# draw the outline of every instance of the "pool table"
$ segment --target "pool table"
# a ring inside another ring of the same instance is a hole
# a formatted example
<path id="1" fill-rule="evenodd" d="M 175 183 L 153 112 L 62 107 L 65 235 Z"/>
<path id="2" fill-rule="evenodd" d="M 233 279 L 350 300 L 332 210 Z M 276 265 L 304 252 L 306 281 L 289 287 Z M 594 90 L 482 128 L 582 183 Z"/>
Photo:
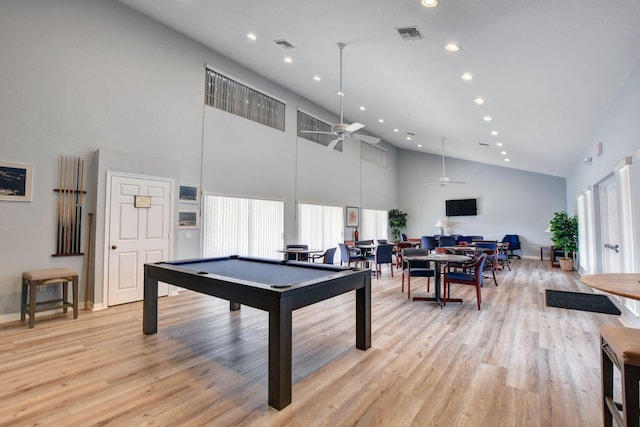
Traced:
<path id="1" fill-rule="evenodd" d="M 144 264 L 143 333 L 148 335 L 157 333 L 158 305 L 158 281 L 173 284 L 177 286 L 230 301 L 230 310 L 238 310 L 242 304 L 269 312 L 268 387 L 268 404 L 279 410 L 291 404 L 292 374 L 292 311 L 353 290 L 356 300 L 356 348 L 366 351 L 371 345 L 371 271 L 330 265 L 234 256 L 225 257 Z"/>

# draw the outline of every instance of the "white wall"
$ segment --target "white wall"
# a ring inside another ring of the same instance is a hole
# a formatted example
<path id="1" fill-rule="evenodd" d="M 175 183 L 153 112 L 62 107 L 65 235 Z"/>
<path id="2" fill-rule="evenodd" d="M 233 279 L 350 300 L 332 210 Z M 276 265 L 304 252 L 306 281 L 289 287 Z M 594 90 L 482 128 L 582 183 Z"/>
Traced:
<path id="1" fill-rule="evenodd" d="M 446 158 L 447 176 L 454 180 L 467 182 L 464 184 L 450 184 L 444 187 L 437 185 L 421 185 L 436 180 L 442 175 L 442 157 L 428 154 L 419 154 L 413 151 L 399 150 L 399 178 L 400 208 L 409 214 L 407 234 L 413 237 L 438 233 L 439 229 L 434 226 L 440 217 L 446 219 L 449 225 L 445 230 L 446 234 L 481 235 L 488 239 L 502 240 L 505 234 L 518 234 L 521 240 L 522 254 L 529 257 L 539 257 L 540 246 L 550 246 L 550 234 L 544 232 L 555 212 L 566 209 L 565 179 L 557 177 L 456 159 Z M 445 199 L 477 198 L 478 216 L 445 217 Z"/>
<path id="2" fill-rule="evenodd" d="M 58 159 L 61 154 L 79 155 L 87 160 L 87 201 L 83 223 L 83 236 L 87 226 L 87 211 L 96 214 L 94 268 L 90 277 L 95 304 L 102 305 L 103 276 L 105 175 L 110 170 L 174 178 L 178 184 L 196 184 L 210 192 L 282 199 L 285 203 L 285 242 L 296 241 L 295 200 L 355 207 L 370 202 L 388 209 L 398 204 L 395 192 L 397 173 L 394 148 L 389 148 L 392 161 L 387 169 L 366 165 L 361 168 L 359 143 L 348 145 L 343 153 L 331 152 L 295 136 L 296 110 L 297 106 L 326 121 L 336 121 L 336 116 L 218 54 L 115 1 L 33 0 L 3 0 L 0 4 L 0 159 L 34 164 L 33 202 L 0 202 L 0 235 L 6 246 L 0 259 L 0 321 L 16 319 L 19 312 L 21 273 L 26 270 L 66 266 L 80 272 L 83 302 L 86 267 L 84 257 L 51 257 L 55 247 L 56 200 L 54 189 L 58 181 Z M 286 132 L 280 132 L 204 106 L 205 63 L 287 102 Z M 176 231 L 175 258 L 189 258 L 200 254 L 198 236 L 187 241 L 184 230 Z M 382 191 L 365 189 L 369 182 L 386 182 Z"/>

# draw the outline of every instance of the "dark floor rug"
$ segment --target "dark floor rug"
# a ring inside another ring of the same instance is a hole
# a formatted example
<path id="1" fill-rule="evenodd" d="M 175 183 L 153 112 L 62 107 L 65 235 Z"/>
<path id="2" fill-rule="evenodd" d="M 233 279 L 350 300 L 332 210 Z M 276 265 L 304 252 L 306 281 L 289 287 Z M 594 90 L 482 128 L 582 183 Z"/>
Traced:
<path id="1" fill-rule="evenodd" d="M 616 306 L 607 296 L 603 295 L 595 294 L 560 291 L 547 289 L 545 292 L 546 305 L 550 307 L 554 307 L 601 313 L 617 315 L 622 314 Z"/>

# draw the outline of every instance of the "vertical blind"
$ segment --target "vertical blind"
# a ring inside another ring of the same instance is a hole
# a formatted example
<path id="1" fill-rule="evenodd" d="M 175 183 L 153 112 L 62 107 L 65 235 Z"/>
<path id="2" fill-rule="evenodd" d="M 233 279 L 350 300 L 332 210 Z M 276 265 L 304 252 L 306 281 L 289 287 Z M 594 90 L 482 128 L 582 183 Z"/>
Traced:
<path id="1" fill-rule="evenodd" d="M 206 83 L 205 104 L 248 119 L 282 131 L 285 131 L 285 104 L 278 100 L 234 80 L 222 74 L 207 68 L 206 73 Z"/>
<path id="2" fill-rule="evenodd" d="M 343 240 L 344 220 L 344 212 L 342 207 L 328 206 L 298 203 L 298 243 L 307 244 L 310 249 L 326 249 L 337 246 Z"/>
<path id="3" fill-rule="evenodd" d="M 366 240 L 374 239 L 372 240 L 388 239 L 388 212 L 385 210 L 362 209 L 360 238 Z"/>
<path id="4" fill-rule="evenodd" d="M 324 132 L 331 132 L 332 126 L 329 124 L 298 110 L 297 113 L 297 136 L 317 143 L 324 146 L 328 146 L 335 137 L 334 135 L 321 134 L 315 133 L 308 133 L 305 131 Z M 338 151 L 342 151 L 342 140 L 335 145 L 334 149 Z"/>
<path id="5" fill-rule="evenodd" d="M 221 196 L 205 195 L 203 205 L 203 236 L 202 249 L 204 257 L 209 257 L 235 255 L 278 258 L 279 254 L 274 251 L 283 247 L 284 217 L 284 203 L 280 201 Z"/>

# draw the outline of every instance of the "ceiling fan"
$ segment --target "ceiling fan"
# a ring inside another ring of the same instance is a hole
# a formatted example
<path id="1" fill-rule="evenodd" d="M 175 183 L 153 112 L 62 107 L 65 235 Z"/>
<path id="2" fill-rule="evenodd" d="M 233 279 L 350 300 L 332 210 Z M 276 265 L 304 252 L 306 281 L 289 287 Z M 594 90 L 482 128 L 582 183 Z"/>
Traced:
<path id="1" fill-rule="evenodd" d="M 343 84 L 342 55 L 345 44 L 341 42 L 337 44 L 340 50 L 340 86 L 339 90 L 340 102 L 340 123 L 333 124 L 330 132 L 324 131 L 300 131 L 304 133 L 323 134 L 337 136 L 328 144 L 328 149 L 333 149 L 337 144 L 337 143 L 346 139 L 355 139 L 370 144 L 377 144 L 380 140 L 380 138 L 359 134 L 355 134 L 353 133 L 365 127 L 365 125 L 360 123 L 355 122 L 349 125 L 345 124 L 343 120 Z"/>
<path id="2" fill-rule="evenodd" d="M 448 184 L 466 184 L 466 181 L 453 181 L 448 177 L 446 176 L 445 165 L 444 143 L 446 138 L 442 137 L 442 176 L 436 181 L 423 184 L 423 185 L 427 185 L 438 184 L 442 187 L 446 186 Z"/>

